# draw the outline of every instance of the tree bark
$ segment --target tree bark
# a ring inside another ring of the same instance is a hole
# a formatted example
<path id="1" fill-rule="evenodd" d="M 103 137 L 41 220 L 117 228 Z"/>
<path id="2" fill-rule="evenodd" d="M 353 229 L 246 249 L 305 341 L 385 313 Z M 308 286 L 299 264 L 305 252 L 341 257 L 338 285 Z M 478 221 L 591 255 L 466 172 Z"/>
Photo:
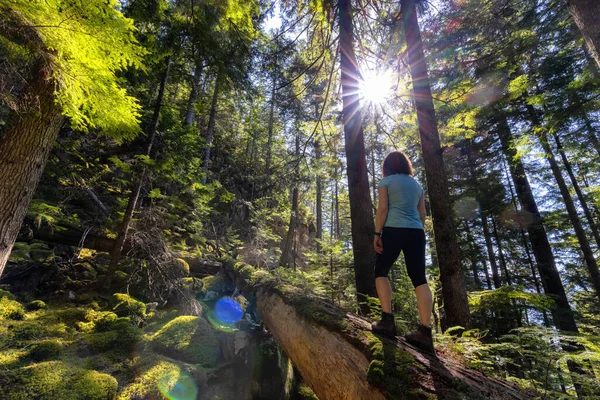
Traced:
<path id="1" fill-rule="evenodd" d="M 504 276 L 505 281 L 507 285 L 512 286 L 512 281 L 509 272 L 507 268 L 506 260 L 504 255 L 502 245 L 499 234 L 497 229 L 497 225 L 493 216 L 491 219 L 492 223 L 492 227 L 495 239 L 497 244 L 500 261 L 500 265 L 502 269 Z"/>
<path id="2" fill-rule="evenodd" d="M 465 221 L 464 226 L 465 224 L 465 229 L 467 237 L 467 241 L 468 241 L 471 252 L 470 259 L 473 276 L 476 291 L 477 290 L 481 290 L 482 286 L 481 281 L 479 277 L 479 270 L 477 264 L 478 253 L 473 236 L 472 235 L 471 230 L 469 226 L 468 221 Z"/>
<path id="3" fill-rule="evenodd" d="M 596 0 L 568 0 L 568 8 L 576 24 L 582 33 L 588 48 L 599 67 L 600 65 L 600 3 Z"/>
<path id="4" fill-rule="evenodd" d="M 563 149 L 561 140 L 557 133 L 554 132 L 553 134 L 557 147 L 557 149 L 563 162 L 563 164 L 573 186 L 582 209 L 587 220 L 595 240 L 597 248 L 600 249 L 600 234 L 584 194 L 583 193 L 576 178 L 571 165 Z"/>
<path id="5" fill-rule="evenodd" d="M 533 126 L 538 132 L 538 137 L 560 191 L 570 219 L 575 231 L 579 244 L 580 250 L 582 251 L 588 272 L 589 272 L 592 284 L 599 299 L 600 299 L 600 272 L 586 234 L 581 223 L 580 219 L 569 190 L 565 182 L 549 142 L 546 130 L 542 126 L 541 121 L 535 109 L 529 104 L 525 104 Z"/>
<path id="6" fill-rule="evenodd" d="M 304 380 L 321 400 L 362 399 L 435 398 L 439 399 L 460 398 L 480 398 L 504 400 L 532 398 L 529 393 L 500 380 L 486 377 L 481 372 L 467 369 L 441 354 L 436 356 L 422 354 L 403 340 L 391 340 L 373 335 L 368 322 L 332 304 L 325 298 L 307 295 L 296 289 L 269 280 L 251 279 L 254 275 L 261 276 L 265 272 L 246 265 L 226 262 L 224 268 L 236 285 L 256 298 L 257 311 L 262 320 L 300 372 Z"/>
<path id="7" fill-rule="evenodd" d="M 415 102 L 429 197 L 432 213 L 437 253 L 444 255 L 439 260 L 441 281 L 445 307 L 449 326 L 462 326 L 467 329 L 470 327 L 470 318 L 469 307 L 460 258 L 460 253 L 457 241 L 453 210 L 450 199 L 433 102 L 414 0 L 401 0 L 402 19 L 407 43 L 408 59 L 412 78 L 414 98 Z"/>
<path id="8" fill-rule="evenodd" d="M 596 133 L 595 129 L 593 127 L 592 123 L 587 115 L 584 112 L 583 117 L 586 128 L 588 132 L 588 137 L 590 142 L 600 157 L 600 141 L 597 136 Z"/>
<path id="9" fill-rule="evenodd" d="M 492 270 L 492 277 L 494 284 L 494 288 L 497 289 L 502 286 L 501 279 L 499 273 L 496 257 L 494 252 L 492 240 L 491 235 L 488 224 L 487 215 L 482 211 L 481 219 L 484 236 L 485 241 L 491 268 Z"/>
<path id="10" fill-rule="evenodd" d="M 276 87 L 276 76 L 273 72 L 272 87 L 269 116 L 268 126 L 267 149 L 266 159 L 265 166 L 265 175 L 270 176 L 272 159 L 273 134 L 274 116 L 275 101 Z"/>
<path id="11" fill-rule="evenodd" d="M 36 99 L 37 103 L 24 112 L 15 115 L 14 120 L 9 127 L 0 137 L 0 276 L 1 276 L 36 188 L 44 169 L 50 151 L 64 119 L 60 108 L 54 101 L 55 83 L 46 77 L 50 75 L 48 67 L 41 65 L 24 90 L 22 96 L 24 103 Z"/>
<path id="12" fill-rule="evenodd" d="M 221 71 L 217 71 L 217 77 L 216 77 L 211 106 L 208 125 L 207 130 L 205 148 L 204 163 L 204 167 L 203 169 L 204 175 L 202 178 L 202 184 L 206 184 L 208 177 L 210 162 L 211 150 L 215 127 L 217 114 L 218 98 L 220 88 L 221 80 L 223 79 Z"/>
<path id="13" fill-rule="evenodd" d="M 145 166 L 140 173 L 132 188 L 126 209 L 113 247 L 111 251 L 111 257 L 104 284 L 105 287 L 110 286 L 116 272 L 122 251 L 133 216 L 147 172 L 147 168 Z M 145 155 L 150 156 L 155 137 L 157 132 L 161 110 L 170 69 L 171 59 L 167 57 L 165 69 L 162 75 L 158 94 L 148 135 L 148 143 Z"/>
<path id="14" fill-rule="evenodd" d="M 375 252 L 373 246 L 373 238 L 374 226 L 372 204 L 369 193 L 369 185 L 364 140 L 363 127 L 364 110 L 361 106 L 358 93 L 360 73 L 353 47 L 354 43 L 352 14 L 350 0 L 339 0 L 339 25 L 341 78 L 343 102 L 343 116 L 350 208 L 355 278 L 358 304 L 362 314 L 366 315 L 370 311 L 366 301 L 366 296 L 376 297 L 374 268 L 375 264 Z"/>
<path id="15" fill-rule="evenodd" d="M 184 122 L 184 126 L 191 126 L 194 120 L 195 116 L 195 107 L 199 92 L 200 81 L 202 73 L 204 67 L 200 62 L 196 61 L 196 65 L 189 98 L 187 104 L 186 112 L 186 116 Z"/>
<path id="16" fill-rule="evenodd" d="M 298 214 L 298 199 L 299 195 L 298 190 L 299 173 L 300 141 L 300 134 L 296 133 L 295 154 L 298 161 L 296 166 L 294 187 L 292 193 L 292 202 L 289 227 L 283 248 L 280 262 L 283 266 L 288 267 L 292 260 L 293 250 Z"/>
<path id="17" fill-rule="evenodd" d="M 315 142 L 315 158 L 317 167 L 316 182 L 316 237 L 317 241 L 316 246 L 317 253 L 321 253 L 321 245 L 319 241 L 322 240 L 323 228 L 322 215 L 323 217 L 322 202 L 322 189 L 321 166 L 320 162 L 322 155 L 321 146 L 318 138 Z"/>
<path id="18" fill-rule="evenodd" d="M 554 323 L 558 329 L 577 333 L 577 326 L 560 277 L 543 223 L 543 219 L 540 214 L 521 160 L 517 156 L 508 122 L 502 111 L 498 111 L 496 115 L 497 129 L 503 152 L 508 162 L 514 185 L 522 209 L 530 219 L 527 224 L 527 230 L 537 264 L 545 294 L 554 299 L 556 306 L 553 311 Z"/>

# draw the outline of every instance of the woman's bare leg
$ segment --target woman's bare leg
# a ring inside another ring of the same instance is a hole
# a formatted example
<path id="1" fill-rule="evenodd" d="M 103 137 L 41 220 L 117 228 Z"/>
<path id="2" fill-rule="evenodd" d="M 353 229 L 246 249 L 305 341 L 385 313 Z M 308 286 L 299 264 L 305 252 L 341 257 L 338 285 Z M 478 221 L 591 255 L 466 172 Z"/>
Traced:
<path id="1" fill-rule="evenodd" d="M 391 303 L 392 293 L 391 285 L 388 278 L 384 277 L 377 277 L 376 280 L 376 288 L 383 312 L 390 314 L 392 313 L 392 307 Z"/>
<path id="2" fill-rule="evenodd" d="M 425 326 L 429 327 L 431 326 L 432 302 L 432 294 L 428 285 L 429 284 L 423 284 L 415 288 L 420 319 L 421 324 Z M 377 284 L 377 290 L 379 295 L 379 283 Z M 381 301 L 381 294 L 379 296 Z M 382 306 L 383 308 L 383 301 Z"/>

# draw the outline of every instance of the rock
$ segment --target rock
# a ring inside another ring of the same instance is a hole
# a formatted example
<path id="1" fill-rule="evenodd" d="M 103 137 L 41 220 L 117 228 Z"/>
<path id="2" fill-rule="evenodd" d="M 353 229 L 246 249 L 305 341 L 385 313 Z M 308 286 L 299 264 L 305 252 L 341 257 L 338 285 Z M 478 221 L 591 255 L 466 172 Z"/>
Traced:
<path id="1" fill-rule="evenodd" d="M 63 350 L 61 343 L 56 340 L 45 340 L 36 345 L 30 352 L 29 355 L 30 358 L 35 361 L 45 361 L 58 358 L 62 354 Z"/>
<path id="2" fill-rule="evenodd" d="M 195 364 L 199 364 L 205 367 L 214 367 L 217 363 L 220 352 L 220 347 L 218 338 L 215 330 L 207 321 L 200 317 L 192 316 L 181 316 L 172 320 L 166 324 L 151 337 L 151 344 L 155 349 L 163 354 L 176 359 Z"/>
<path id="3" fill-rule="evenodd" d="M 28 311 L 34 311 L 42 309 L 44 309 L 47 307 L 45 303 L 41 300 L 33 300 L 26 307 Z"/>

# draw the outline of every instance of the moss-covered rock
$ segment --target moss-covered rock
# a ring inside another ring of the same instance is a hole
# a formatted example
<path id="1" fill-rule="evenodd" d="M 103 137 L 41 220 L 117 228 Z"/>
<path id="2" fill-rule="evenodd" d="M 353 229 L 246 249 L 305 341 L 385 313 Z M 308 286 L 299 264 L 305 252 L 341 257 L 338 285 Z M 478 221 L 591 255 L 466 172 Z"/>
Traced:
<path id="1" fill-rule="evenodd" d="M 6 290 L 2 289 L 0 289 L 0 298 L 8 298 L 8 300 L 16 300 L 15 296 L 10 292 Z"/>
<path id="2" fill-rule="evenodd" d="M 27 307 L 26 307 L 28 311 L 36 311 L 38 310 L 47 308 L 47 306 L 45 302 L 41 300 L 34 300 L 29 303 L 28 303 Z"/>
<path id="3" fill-rule="evenodd" d="M 73 400 L 102 400 L 113 399 L 116 395 L 118 383 L 115 378 L 99 372 L 79 369 L 61 361 L 47 361 L 8 371 L 0 376 L 0 398 L 10 400 L 27 400 L 31 399 L 46 400 L 66 399 Z"/>
<path id="4" fill-rule="evenodd" d="M 25 312 L 24 308 L 20 303 L 15 300 L 12 300 L 7 296 L 0 298 L 0 320 L 20 320 L 24 318 Z"/>
<path id="5" fill-rule="evenodd" d="M 97 277 L 97 272 L 95 268 L 87 261 L 83 261 L 75 264 L 72 266 L 73 270 L 72 279 L 81 280 L 95 280 Z"/>
<path id="6" fill-rule="evenodd" d="M 160 352 L 173 358 L 179 359 L 190 363 L 199 364 L 205 367 L 212 367 L 216 365 L 220 351 L 220 344 L 215 329 L 205 320 L 199 317 L 191 316 L 180 316 L 167 323 L 151 337 L 151 345 Z"/>
<path id="7" fill-rule="evenodd" d="M 86 370 L 79 374 L 73 379 L 72 392 L 77 394 L 78 398 L 89 400 L 101 400 L 114 399 L 117 393 L 118 383 L 116 379 L 110 375 L 91 370 Z"/>
<path id="8" fill-rule="evenodd" d="M 112 325 L 110 330 L 103 332 L 89 334 L 85 336 L 85 340 L 90 350 L 94 353 L 98 353 L 113 350 L 128 355 L 133 351 L 134 347 L 140 340 L 141 334 L 141 330 L 125 320 L 126 321 L 117 321 Z"/>
<path id="9" fill-rule="evenodd" d="M 121 293 L 114 293 L 113 296 L 113 301 L 115 304 L 113 311 L 119 316 L 125 317 L 126 316 L 134 316 L 143 320 L 146 316 L 146 304 L 132 297 L 127 294 Z"/>
<path id="10" fill-rule="evenodd" d="M 30 352 L 29 355 L 30 358 L 35 361 L 45 361 L 58 358 L 62 354 L 63 350 L 61 343 L 56 340 L 45 340 L 36 345 Z"/>
<path id="11" fill-rule="evenodd" d="M 191 375 L 185 372 L 185 368 L 175 362 L 166 359 L 162 359 L 143 369 L 141 374 L 130 384 L 125 387 L 119 395 L 118 400 L 143 399 L 155 399 L 164 398 L 163 393 L 171 393 L 175 389 L 178 393 L 177 398 L 183 400 L 195 400 L 197 397 L 198 387 Z"/>
<path id="12" fill-rule="evenodd" d="M 235 289 L 233 284 L 228 277 L 219 275 L 209 276 L 202 279 L 203 283 L 202 292 L 208 300 L 213 300 L 224 295 L 230 295 Z"/>
<path id="13" fill-rule="evenodd" d="M 190 267 L 188 263 L 184 260 L 180 258 L 176 258 L 173 262 L 176 269 L 181 275 L 185 276 L 189 276 L 190 272 Z"/>

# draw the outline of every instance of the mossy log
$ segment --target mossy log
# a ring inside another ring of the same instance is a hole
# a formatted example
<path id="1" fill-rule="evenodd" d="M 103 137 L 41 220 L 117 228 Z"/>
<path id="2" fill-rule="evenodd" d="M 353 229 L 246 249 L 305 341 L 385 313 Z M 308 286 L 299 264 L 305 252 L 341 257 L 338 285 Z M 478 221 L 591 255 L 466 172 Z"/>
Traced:
<path id="1" fill-rule="evenodd" d="M 455 361 L 442 355 L 437 356 L 422 353 L 402 340 L 392 340 L 373 335 L 369 322 L 347 312 L 327 301 L 279 281 L 268 272 L 241 263 L 225 262 L 224 269 L 232 279 L 247 295 L 255 295 L 259 315 L 300 372 L 303 378 L 321 400 L 360 399 L 507 399 L 530 399 L 533 395 L 501 380 L 489 377 L 480 372 L 466 368 Z"/>

